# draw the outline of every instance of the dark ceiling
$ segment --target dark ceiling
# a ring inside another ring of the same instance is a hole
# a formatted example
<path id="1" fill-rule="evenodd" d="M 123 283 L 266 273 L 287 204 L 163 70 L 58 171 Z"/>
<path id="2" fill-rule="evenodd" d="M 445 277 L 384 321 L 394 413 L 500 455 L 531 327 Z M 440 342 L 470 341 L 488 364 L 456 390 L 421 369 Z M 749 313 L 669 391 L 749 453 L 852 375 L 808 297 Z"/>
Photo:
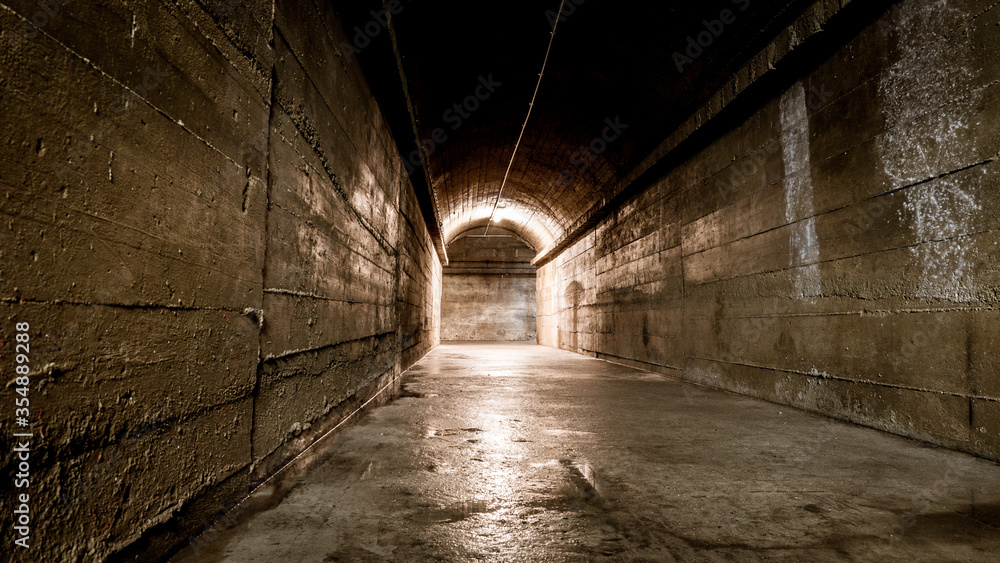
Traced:
<path id="1" fill-rule="evenodd" d="M 557 240 L 595 204 L 605 198 L 666 137 L 799 14 L 813 0 L 703 0 L 699 2 L 624 0 L 566 0 L 545 73 L 496 215 L 497 224 L 516 232 L 539 252 Z M 429 182 L 433 200 L 425 198 L 440 220 L 445 245 L 468 229 L 487 223 L 528 110 L 549 41 L 558 0 L 511 0 L 493 3 L 446 0 L 399 0 L 391 22 L 396 44 L 394 51 L 389 33 L 381 33 L 358 56 L 395 134 L 404 159 L 415 150 L 417 139 L 428 140 L 426 170 L 419 167 L 410 175 L 419 191 Z M 351 37 L 375 19 L 382 2 L 355 1 L 337 8 Z M 706 47 L 679 71 L 675 53 L 683 54 L 699 35 Z M 401 87 L 398 61 L 402 67 L 407 89 Z"/>

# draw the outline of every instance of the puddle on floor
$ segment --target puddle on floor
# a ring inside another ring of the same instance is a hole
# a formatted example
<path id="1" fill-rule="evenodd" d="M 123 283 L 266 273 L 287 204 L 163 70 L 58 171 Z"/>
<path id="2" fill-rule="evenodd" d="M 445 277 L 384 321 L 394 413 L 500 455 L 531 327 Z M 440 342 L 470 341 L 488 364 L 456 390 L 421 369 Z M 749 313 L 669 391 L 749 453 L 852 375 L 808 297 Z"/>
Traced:
<path id="1" fill-rule="evenodd" d="M 439 429 L 430 428 L 426 431 L 425 436 L 426 438 L 439 437 L 445 437 L 456 436 L 465 433 L 475 434 L 484 432 L 484 430 L 480 428 L 471 427 L 469 428 L 465 428 L 457 429 L 453 428 Z"/>
<path id="2" fill-rule="evenodd" d="M 396 397 L 397 399 L 406 398 L 429 398 L 438 397 L 439 395 L 435 393 L 428 393 L 412 391 L 408 389 L 404 385 Z"/>
<path id="3" fill-rule="evenodd" d="M 445 507 L 431 508 L 417 513 L 409 518 L 414 521 L 424 523 L 444 523 L 457 522 L 463 520 L 471 515 L 492 512 L 486 501 L 464 501 Z"/>
<path id="4" fill-rule="evenodd" d="M 589 504 L 597 504 L 601 502 L 604 496 L 604 484 L 598 473 L 589 463 L 563 459 L 558 462 L 569 471 L 568 480 L 558 491 L 569 498 L 581 500 Z"/>
<path id="5" fill-rule="evenodd" d="M 593 435 L 593 432 L 585 431 L 581 431 L 562 429 L 552 429 L 545 432 L 550 435 L 559 437 L 572 436 L 586 436 Z"/>

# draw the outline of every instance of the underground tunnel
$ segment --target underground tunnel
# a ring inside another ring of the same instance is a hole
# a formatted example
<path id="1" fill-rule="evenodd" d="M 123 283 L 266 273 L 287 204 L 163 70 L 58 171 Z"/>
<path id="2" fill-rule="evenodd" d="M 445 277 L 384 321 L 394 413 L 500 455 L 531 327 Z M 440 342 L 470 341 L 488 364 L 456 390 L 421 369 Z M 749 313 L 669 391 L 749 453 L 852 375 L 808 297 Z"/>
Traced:
<path id="1" fill-rule="evenodd" d="M 3 461 L 2 561 L 996 561 L 1000 552 L 1000 164 L 1000 6 L 991 0 L 800 0 L 419 2 L 411 0 L 0 0 L 1 200 L 0 351 Z"/>

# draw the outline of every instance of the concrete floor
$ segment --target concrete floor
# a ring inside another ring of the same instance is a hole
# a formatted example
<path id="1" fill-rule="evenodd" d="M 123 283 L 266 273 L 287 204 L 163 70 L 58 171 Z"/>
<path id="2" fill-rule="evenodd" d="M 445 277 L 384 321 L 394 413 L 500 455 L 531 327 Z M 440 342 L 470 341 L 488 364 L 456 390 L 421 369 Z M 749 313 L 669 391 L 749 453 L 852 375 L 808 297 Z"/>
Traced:
<path id="1" fill-rule="evenodd" d="M 256 493 L 240 516 L 205 534 L 178 556 L 177 561 L 273 562 L 388 561 L 1000 561 L 1000 466 L 980 459 L 764 402 L 686 384 L 653 374 L 539 346 L 448 344 L 435 349 L 406 374 L 404 396 L 365 415 L 359 423 L 324 441 L 305 461 Z"/>

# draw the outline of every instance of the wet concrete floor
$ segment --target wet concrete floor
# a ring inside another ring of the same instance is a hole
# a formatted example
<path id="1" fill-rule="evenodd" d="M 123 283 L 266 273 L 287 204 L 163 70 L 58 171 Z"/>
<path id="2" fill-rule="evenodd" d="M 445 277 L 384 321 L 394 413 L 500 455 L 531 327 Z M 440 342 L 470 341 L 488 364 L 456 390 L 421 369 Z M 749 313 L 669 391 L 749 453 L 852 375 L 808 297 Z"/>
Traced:
<path id="1" fill-rule="evenodd" d="M 292 469 L 256 492 L 247 509 L 204 534 L 173 560 L 242 562 L 451 561 L 1000 561 L 1000 465 L 899 437 L 566 352 L 533 345 L 445 344 L 435 349 L 405 375 L 403 397 L 366 413 L 360 421 L 311 450 L 307 468 Z"/>

